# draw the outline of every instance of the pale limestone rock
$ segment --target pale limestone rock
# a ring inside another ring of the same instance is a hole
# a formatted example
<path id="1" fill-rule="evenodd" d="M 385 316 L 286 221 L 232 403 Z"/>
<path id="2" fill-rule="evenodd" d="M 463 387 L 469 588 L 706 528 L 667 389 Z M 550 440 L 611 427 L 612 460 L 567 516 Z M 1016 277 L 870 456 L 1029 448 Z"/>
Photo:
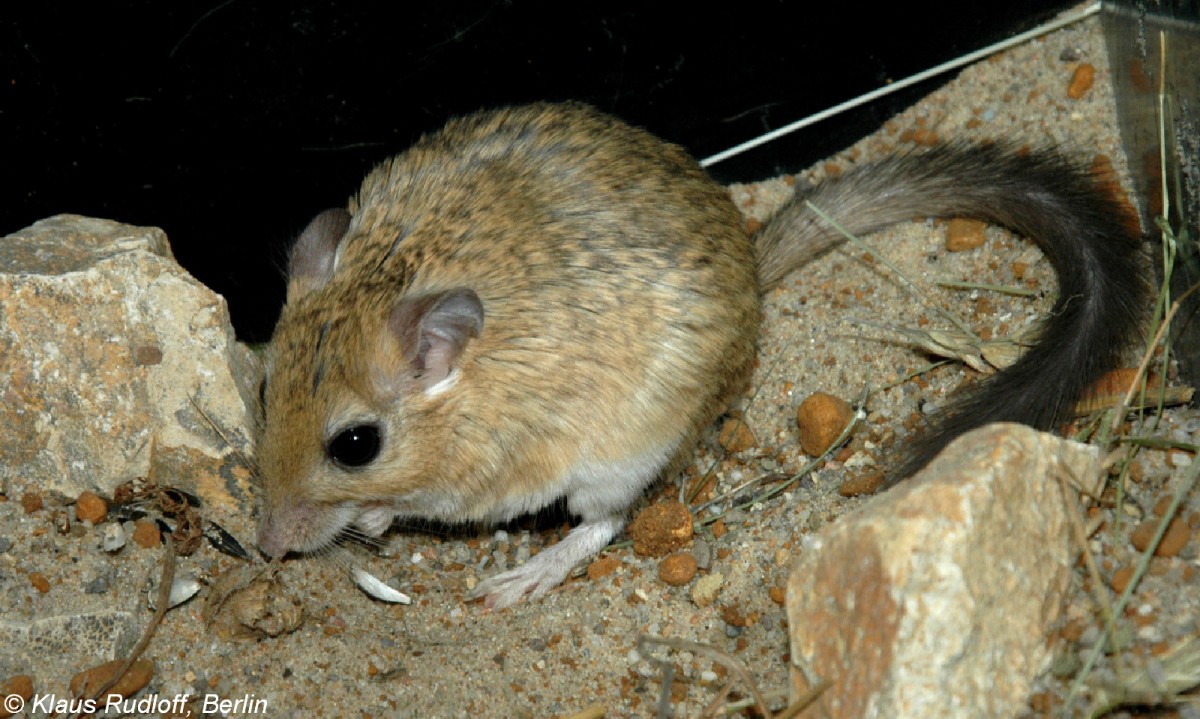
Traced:
<path id="1" fill-rule="evenodd" d="M 224 300 L 192 277 L 175 262 L 162 230 L 62 214 L 0 239 L 0 425 L 0 490 L 12 493 L 36 484 L 45 492 L 71 500 L 87 488 L 109 497 L 118 484 L 140 475 L 197 492 L 221 515 L 249 511 L 249 472 L 240 457 L 249 455 L 257 372 L 252 354 L 235 340 Z M 193 399 L 226 436 L 222 439 L 193 403 Z"/>
<path id="2" fill-rule="evenodd" d="M 999 423 L 962 436 L 922 472 L 832 525 L 804 550 L 788 582 L 787 605 L 793 663 L 793 698 L 809 687 L 801 667 L 833 684 L 803 717 L 865 718 L 1010 717 L 1024 709 L 1033 679 L 1046 668 L 1049 657 L 1046 637 L 1061 608 L 1073 554 L 1067 513 L 1077 511 L 1076 490 L 1065 490 L 1060 478 L 1098 478 L 1095 449 L 1017 425 Z"/>

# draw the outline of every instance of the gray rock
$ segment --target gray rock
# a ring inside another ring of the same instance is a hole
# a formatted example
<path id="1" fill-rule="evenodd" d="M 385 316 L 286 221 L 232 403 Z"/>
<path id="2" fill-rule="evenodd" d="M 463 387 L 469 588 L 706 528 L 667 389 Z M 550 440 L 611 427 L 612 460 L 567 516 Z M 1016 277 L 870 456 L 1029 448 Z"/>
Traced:
<path id="1" fill-rule="evenodd" d="M 106 594 L 109 590 L 110 586 L 108 577 L 104 576 L 99 576 L 85 584 L 84 591 L 87 594 Z"/>
<path id="2" fill-rule="evenodd" d="M 1068 513 L 1078 509 L 1065 503 L 1061 477 L 1099 478 L 1095 449 L 1017 425 L 991 425 L 961 437 L 923 471 L 829 527 L 801 552 L 788 584 L 787 607 L 793 665 L 793 696 L 798 697 L 819 677 L 833 682 L 820 699 L 819 715 L 831 717 L 1008 717 L 1023 711 L 1033 682 L 1050 661 L 1046 638 L 1060 611 L 1071 573 Z"/>
<path id="3" fill-rule="evenodd" d="M 146 475 L 209 496 L 218 505 L 248 507 L 248 477 L 234 449 L 250 456 L 250 426 L 256 394 L 256 362 L 249 350 L 236 342 L 224 300 L 189 275 L 175 261 L 162 230 L 62 214 L 39 222 L 0 241 L 0 342 L 6 357 L 0 368 L 0 427 L 0 486 L 15 491 L 35 482 L 44 491 L 70 500 L 87 488 L 108 497 L 120 483 Z"/>

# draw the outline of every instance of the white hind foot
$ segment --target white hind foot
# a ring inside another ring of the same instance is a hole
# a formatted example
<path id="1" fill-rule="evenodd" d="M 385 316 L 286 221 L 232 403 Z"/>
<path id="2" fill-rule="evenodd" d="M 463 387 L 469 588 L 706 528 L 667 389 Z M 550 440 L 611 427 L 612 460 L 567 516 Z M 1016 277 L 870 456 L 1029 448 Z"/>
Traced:
<path id="1" fill-rule="evenodd" d="M 522 565 L 514 569 L 489 578 L 478 585 L 471 594 L 470 599 L 485 597 L 484 604 L 489 609 L 499 609 L 512 605 L 526 597 L 533 598 L 539 597 L 562 582 L 576 565 L 593 557 L 623 528 L 624 519 L 616 517 L 606 517 L 599 520 L 585 521 L 571 530 L 561 541 L 532 557 Z"/>

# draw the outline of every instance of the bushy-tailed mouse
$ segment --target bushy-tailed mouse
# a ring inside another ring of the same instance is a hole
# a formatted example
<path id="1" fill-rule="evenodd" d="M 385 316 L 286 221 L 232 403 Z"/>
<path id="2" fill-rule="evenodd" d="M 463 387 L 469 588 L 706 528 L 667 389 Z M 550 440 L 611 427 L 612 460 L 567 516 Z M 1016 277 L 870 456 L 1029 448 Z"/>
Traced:
<path id="1" fill-rule="evenodd" d="M 627 510 L 649 484 L 691 453 L 700 433 L 745 389 L 754 360 L 762 292 L 843 237 L 804 204 L 808 199 L 856 235 L 920 216 L 970 216 L 1006 227 L 1039 243 L 1058 273 L 1061 293 L 1037 341 L 1016 364 L 976 388 L 919 440 L 898 473 L 913 472 L 961 432 L 994 421 L 1017 421 L 1045 430 L 1064 420 L 1085 386 L 1114 365 L 1137 328 L 1145 284 L 1139 276 L 1138 245 L 1115 201 L 1074 164 L 1051 152 L 1015 152 L 998 145 L 953 145 L 865 166 L 792 199 L 752 238 L 730 198 L 682 149 L 582 104 L 538 104 L 485 112 L 453 121 L 371 172 L 347 210 L 327 210 L 304 229 L 291 254 L 287 300 L 268 350 L 258 459 L 264 494 L 258 544 L 267 555 L 319 550 L 349 528 L 377 537 L 401 515 L 448 521 L 503 521 L 563 499 L 581 522 L 560 542 L 476 588 L 490 606 L 501 607 L 551 589 L 622 530 Z"/>

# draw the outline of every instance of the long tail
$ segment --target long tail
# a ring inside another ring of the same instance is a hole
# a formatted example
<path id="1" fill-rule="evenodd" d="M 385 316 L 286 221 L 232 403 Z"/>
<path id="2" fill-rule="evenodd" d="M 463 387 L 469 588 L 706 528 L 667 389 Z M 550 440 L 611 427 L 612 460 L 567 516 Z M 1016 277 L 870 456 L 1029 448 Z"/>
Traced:
<path id="1" fill-rule="evenodd" d="M 1088 385 L 1119 363 L 1121 352 L 1137 336 L 1148 285 L 1141 268 L 1137 227 L 1120 205 L 1086 170 L 1050 151 L 1017 153 L 1006 146 L 952 144 L 921 154 L 902 154 L 846 174 L 842 179 L 820 185 L 806 197 L 793 197 L 756 236 L 760 287 L 767 290 L 780 282 L 786 274 L 842 241 L 843 237 L 805 206 L 806 198 L 853 234 L 864 234 L 902 220 L 923 216 L 970 217 L 1007 228 L 1035 241 L 1050 260 L 1058 276 L 1059 296 L 1036 341 L 1015 364 L 960 396 L 954 407 L 944 413 L 910 447 L 894 476 L 906 477 L 922 467 L 957 435 L 991 422 L 1014 421 L 1044 430 L 1054 428 L 1071 417 L 1072 408 Z"/>

